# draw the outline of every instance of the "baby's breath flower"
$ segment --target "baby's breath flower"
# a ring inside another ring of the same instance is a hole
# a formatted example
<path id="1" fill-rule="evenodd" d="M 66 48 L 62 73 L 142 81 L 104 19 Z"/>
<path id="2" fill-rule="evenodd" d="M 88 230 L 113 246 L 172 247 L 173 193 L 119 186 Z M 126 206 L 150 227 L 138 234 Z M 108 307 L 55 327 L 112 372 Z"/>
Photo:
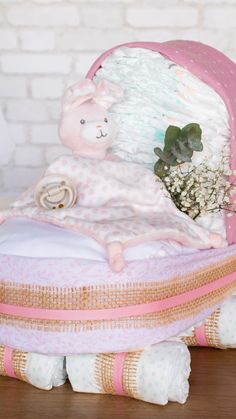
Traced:
<path id="1" fill-rule="evenodd" d="M 236 193 L 236 183 L 231 183 L 228 177 L 233 174 L 236 175 L 236 171 L 230 171 L 228 167 L 228 158 L 224 156 L 217 169 L 210 166 L 206 160 L 198 166 L 193 166 L 187 163 L 175 167 L 171 167 L 163 179 L 164 184 L 177 208 L 184 212 L 194 219 L 196 219 L 199 215 L 206 214 L 210 212 L 218 212 L 224 210 L 229 211 L 230 214 L 236 213 L 236 196 L 233 202 L 232 198 Z"/>

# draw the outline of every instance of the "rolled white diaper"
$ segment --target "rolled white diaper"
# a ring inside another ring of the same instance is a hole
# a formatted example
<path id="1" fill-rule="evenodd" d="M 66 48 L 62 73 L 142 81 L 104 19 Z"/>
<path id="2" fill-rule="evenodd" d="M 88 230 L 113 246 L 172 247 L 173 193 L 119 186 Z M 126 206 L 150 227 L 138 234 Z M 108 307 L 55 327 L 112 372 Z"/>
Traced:
<path id="1" fill-rule="evenodd" d="M 85 354 L 66 357 L 66 367 L 69 379 L 75 392 L 102 393 L 128 396 L 148 402 L 158 404 L 164 405 L 169 401 L 176 401 L 183 404 L 187 398 L 189 390 L 188 378 L 190 373 L 190 354 L 186 345 L 181 342 L 164 342 L 146 348 L 140 351 L 126 353 L 94 354 Z"/>
<path id="2" fill-rule="evenodd" d="M 229 298 L 225 300 L 221 306 L 211 315 L 205 319 L 205 321 L 189 329 L 183 333 L 178 336 L 177 340 L 181 340 L 189 346 L 207 346 L 224 349 L 229 348 L 236 348 L 236 295 L 234 295 Z"/>
<path id="3" fill-rule="evenodd" d="M 27 382 L 41 389 L 48 390 L 52 389 L 53 387 L 57 387 L 64 384 L 67 378 L 65 363 L 65 358 L 62 356 L 50 356 L 33 353 L 28 353 L 15 350 L 5 346 L 0 345 L 0 375 L 8 376 L 14 378 Z"/>

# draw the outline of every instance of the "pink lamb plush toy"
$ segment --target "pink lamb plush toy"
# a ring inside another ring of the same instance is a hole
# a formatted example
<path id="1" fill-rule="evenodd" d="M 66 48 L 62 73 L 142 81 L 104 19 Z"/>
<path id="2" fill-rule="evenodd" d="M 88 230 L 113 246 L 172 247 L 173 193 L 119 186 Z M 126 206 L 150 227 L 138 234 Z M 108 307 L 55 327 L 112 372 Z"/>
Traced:
<path id="1" fill-rule="evenodd" d="M 90 79 L 86 79 L 77 83 L 66 91 L 63 101 L 62 113 L 59 128 L 59 134 L 63 144 L 72 150 L 75 156 L 93 159 L 99 159 L 120 160 L 107 152 L 118 133 L 118 126 L 107 111 L 111 105 L 121 100 L 123 96 L 123 90 L 113 83 L 103 80 L 96 86 Z M 61 175 L 50 175 L 43 178 L 36 186 L 34 195 L 36 204 L 46 209 L 67 208 L 72 207 L 77 200 L 76 189 L 71 180 L 65 176 Z M 111 243 L 108 247 L 108 256 L 112 265 L 116 265 L 115 270 L 121 270 L 125 263 L 123 257 L 121 246 L 116 243 Z"/>
<path id="2" fill-rule="evenodd" d="M 97 86 L 89 79 L 86 79 L 77 83 L 67 90 L 63 102 L 63 106 L 59 130 L 59 134 L 63 144 L 71 149 L 75 156 L 79 156 L 88 158 L 101 159 L 108 158 L 107 151 L 111 146 L 114 139 L 118 133 L 118 127 L 107 111 L 111 105 L 121 100 L 123 96 L 123 92 L 121 88 L 114 84 L 105 80 L 100 82 Z"/>
<path id="3" fill-rule="evenodd" d="M 123 96 L 123 90 L 118 86 L 110 82 L 103 80 L 96 86 L 90 79 L 86 79 L 77 83 L 67 90 L 64 97 L 61 119 L 59 127 L 59 134 L 63 144 L 72 150 L 75 156 L 96 159 L 103 159 L 116 160 L 117 158 L 107 153 L 119 131 L 118 126 L 107 111 L 113 104 L 120 101 Z M 115 265 L 114 269 L 120 271 L 125 265 L 121 248 L 115 243 L 108 246 L 108 255 L 112 266 Z"/>
<path id="4" fill-rule="evenodd" d="M 107 111 L 112 104 L 121 100 L 123 96 L 123 90 L 113 83 L 103 80 L 97 86 L 89 79 L 85 79 L 75 84 L 67 90 L 63 99 L 62 112 L 59 127 L 59 134 L 63 144 L 72 150 L 75 156 L 93 159 L 100 159 L 119 160 L 118 157 L 108 154 L 108 150 L 111 146 L 113 141 L 118 133 L 118 126 Z M 36 186 L 34 196 L 36 204 L 46 209 L 69 208 L 73 206 L 77 199 L 75 186 L 70 179 L 62 175 L 49 175 L 41 179 Z"/>

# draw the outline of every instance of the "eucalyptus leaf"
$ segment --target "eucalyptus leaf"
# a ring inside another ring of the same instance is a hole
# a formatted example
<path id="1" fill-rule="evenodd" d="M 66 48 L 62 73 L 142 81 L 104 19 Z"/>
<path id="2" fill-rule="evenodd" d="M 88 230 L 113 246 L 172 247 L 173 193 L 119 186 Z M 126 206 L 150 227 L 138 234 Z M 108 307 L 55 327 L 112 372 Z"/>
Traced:
<path id="1" fill-rule="evenodd" d="M 155 164 L 154 169 L 154 173 L 161 178 L 165 176 L 169 170 L 170 168 L 171 167 L 161 160 L 158 160 Z"/>
<path id="2" fill-rule="evenodd" d="M 170 125 L 167 129 L 165 135 L 165 142 L 164 151 L 167 151 L 171 149 L 171 148 L 174 144 L 177 138 L 179 138 L 181 131 L 179 127 L 173 126 Z"/>
<path id="3" fill-rule="evenodd" d="M 155 154 L 163 161 L 167 163 L 168 161 L 168 157 L 160 148 L 156 147 L 154 150 Z"/>
<path id="4" fill-rule="evenodd" d="M 176 147 L 180 147 L 179 148 L 182 154 L 187 155 L 190 157 L 192 157 L 193 153 L 193 151 L 190 147 L 189 149 L 189 145 L 181 141 L 182 140 L 177 140 L 176 143 Z"/>
<path id="5" fill-rule="evenodd" d="M 177 158 L 173 153 L 172 151 L 170 154 L 169 152 L 166 156 L 166 161 L 170 166 L 174 166 L 178 164 L 177 159 Z"/>
<path id="6" fill-rule="evenodd" d="M 203 150 L 203 146 L 202 142 L 194 138 L 190 139 L 189 138 L 188 142 L 193 151 L 199 151 L 199 152 Z"/>
<path id="7" fill-rule="evenodd" d="M 165 134 L 165 138 L 164 147 L 162 151 L 158 146 L 154 150 L 155 154 L 160 158 L 156 163 L 154 169 L 155 174 L 163 178 L 169 171 L 171 166 L 176 166 L 183 163 L 187 162 L 191 162 L 194 151 L 198 151 L 198 152 L 203 150 L 203 145 L 201 141 L 202 131 L 199 124 L 195 123 L 190 123 L 181 129 L 178 127 L 170 125 L 167 129 Z"/>
<path id="8" fill-rule="evenodd" d="M 195 123 L 192 123 L 188 124 L 184 127 L 181 129 L 180 138 L 181 139 L 188 139 L 188 140 L 193 138 L 196 139 L 201 140 L 202 131 L 199 124 Z"/>
<path id="9" fill-rule="evenodd" d="M 160 149 L 162 148 L 156 147 L 154 149 L 154 153 L 159 157 L 161 153 L 162 155 L 163 151 Z"/>
<path id="10" fill-rule="evenodd" d="M 186 145 L 179 140 L 177 140 L 175 145 L 172 149 L 173 154 L 178 158 L 178 160 L 185 162 L 187 161 L 191 161 L 192 155 L 193 155 L 193 151 Z"/>

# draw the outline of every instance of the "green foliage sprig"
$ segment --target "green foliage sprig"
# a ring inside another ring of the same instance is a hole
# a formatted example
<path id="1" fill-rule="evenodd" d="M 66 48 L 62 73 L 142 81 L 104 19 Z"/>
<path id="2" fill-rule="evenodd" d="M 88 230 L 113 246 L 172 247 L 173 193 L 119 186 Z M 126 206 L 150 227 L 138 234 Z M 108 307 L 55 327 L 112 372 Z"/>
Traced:
<path id="1" fill-rule="evenodd" d="M 194 151 L 199 152 L 203 150 L 203 145 L 201 141 L 202 131 L 199 124 L 195 123 L 191 123 L 181 128 L 170 125 L 167 129 L 165 134 L 164 145 L 164 149 L 162 150 L 158 147 L 155 148 L 154 151 L 159 158 L 154 167 L 154 171 L 156 175 L 160 177 L 161 179 L 166 176 L 172 166 L 177 166 L 183 163 L 191 162 Z"/>
<path id="2" fill-rule="evenodd" d="M 163 151 L 158 147 L 153 150 L 159 158 L 154 167 L 154 172 L 162 181 L 170 195 L 172 200 L 178 209 L 194 219 L 207 214 L 226 211 L 228 218 L 236 213 L 236 170 L 229 170 L 229 159 L 227 155 L 223 156 L 217 168 L 212 168 L 206 160 L 198 165 L 190 165 L 194 151 L 203 151 L 203 145 L 201 141 L 202 131 L 199 125 L 195 123 L 191 123 L 181 129 L 174 126 L 169 126 L 165 134 L 165 139 Z"/>

